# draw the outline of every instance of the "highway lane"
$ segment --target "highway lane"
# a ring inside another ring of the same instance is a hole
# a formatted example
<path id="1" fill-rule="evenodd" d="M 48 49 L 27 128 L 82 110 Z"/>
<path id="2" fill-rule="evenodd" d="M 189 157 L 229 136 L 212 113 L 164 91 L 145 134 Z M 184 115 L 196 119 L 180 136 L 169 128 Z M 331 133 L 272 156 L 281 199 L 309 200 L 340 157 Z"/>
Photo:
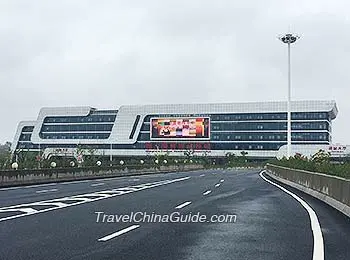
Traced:
<path id="1" fill-rule="evenodd" d="M 78 205 L 0 222 L 0 259 L 270 259 L 312 259 L 313 247 L 313 240 L 309 217 L 306 211 L 295 199 L 261 179 L 257 171 L 212 170 L 187 173 L 168 174 L 145 176 L 136 181 L 132 181 L 133 177 L 122 179 L 104 180 L 74 184 L 57 185 L 61 193 L 52 192 L 37 194 L 35 189 L 52 189 L 53 186 L 1 191 L 0 196 L 8 192 L 17 204 L 38 201 L 38 198 L 50 200 L 56 198 L 142 184 L 147 183 L 191 177 L 187 179 Z M 325 259 L 348 259 L 350 245 L 349 236 L 350 225 L 349 220 L 319 201 L 294 191 L 314 208 L 319 218 L 325 242 Z M 235 223 L 96 223 L 97 212 L 103 212 L 107 214 L 127 214 L 138 211 L 147 213 L 170 214 L 177 211 L 183 214 L 199 212 L 207 216 L 218 214 L 235 214 L 237 218 Z M 108 183 L 100 186 L 90 186 L 95 183 Z M 25 193 L 28 197 L 15 196 Z M 108 239 L 112 233 L 116 237 Z"/>
<path id="2" fill-rule="evenodd" d="M 315 198 L 298 190 L 273 180 L 276 183 L 292 192 L 296 194 L 310 205 L 314 210 L 317 214 L 320 224 L 324 240 L 325 259 L 349 259 L 350 251 L 350 219 L 343 214 L 336 210 L 330 206 Z"/>
<path id="3" fill-rule="evenodd" d="M 26 203 L 37 200 L 46 200 L 65 196 L 69 196 L 106 189 L 128 186 L 143 182 L 150 182 L 168 178 L 173 179 L 179 176 L 185 176 L 185 173 L 170 173 L 168 174 L 147 175 L 141 176 L 133 176 L 125 177 L 107 178 L 91 180 L 87 180 L 68 182 L 33 185 L 18 187 L 0 188 L 0 207 L 3 207 L 18 204 Z M 202 174 L 202 171 L 198 171 L 199 174 Z M 195 170 L 193 173 L 197 173 Z"/>
<path id="4" fill-rule="evenodd" d="M 51 202 L 58 203 L 56 202 L 65 203 L 67 202 L 61 189 L 61 195 L 55 192 L 56 196 L 54 193 L 40 193 L 40 196 L 33 191 L 26 197 L 23 198 L 22 202 L 19 201 L 16 207 L 24 208 L 22 210 L 33 209 L 41 209 L 48 208 L 48 206 L 38 205 L 39 204 Z M 165 175 L 167 180 L 171 180 L 178 179 L 182 177 L 187 175 L 187 173 L 180 173 L 178 174 L 174 174 L 146 176 L 143 178 L 133 179 L 135 178 L 124 179 L 123 178 L 111 180 L 114 183 L 109 183 L 106 188 L 104 185 L 99 192 L 107 191 L 108 192 L 112 189 L 117 189 L 121 187 L 130 187 L 130 185 L 137 185 L 134 183 L 132 184 L 128 181 L 132 182 L 139 181 L 138 185 L 141 185 L 143 183 L 152 183 L 156 181 L 161 181 L 165 180 Z M 77 199 L 74 199 L 81 196 L 85 194 L 96 195 L 96 191 L 100 186 L 96 187 L 97 186 L 92 187 L 93 184 L 87 184 L 84 180 L 80 185 L 79 189 L 81 190 L 81 185 L 87 188 L 82 192 L 76 192 L 77 188 L 74 184 L 70 185 L 70 192 L 66 193 L 66 197 L 70 195 L 70 202 Z M 205 175 L 200 171 L 198 172 L 192 172 L 191 177 L 195 178 L 199 178 Z M 4 214 L 11 215 L 17 215 L 12 212 L 7 213 L 7 212 L 0 213 L 0 221 L 3 221 Z M 35 206 L 31 205 L 24 206 L 23 203 L 28 203 L 30 201 L 34 201 L 39 202 Z M 18 190 L 19 193 L 22 194 L 22 192 L 27 193 L 27 191 Z M 10 210 L 6 206 L 10 205 L 5 205 L 6 210 Z M 210 173 L 214 176 L 215 171 Z M 52 201 L 53 198 L 56 198 L 56 201 Z M 47 201 L 47 199 L 51 199 L 51 201 Z M 22 203 L 19 207 L 18 205 L 21 203 Z M 95 192 L 94 194 L 91 192 Z"/>

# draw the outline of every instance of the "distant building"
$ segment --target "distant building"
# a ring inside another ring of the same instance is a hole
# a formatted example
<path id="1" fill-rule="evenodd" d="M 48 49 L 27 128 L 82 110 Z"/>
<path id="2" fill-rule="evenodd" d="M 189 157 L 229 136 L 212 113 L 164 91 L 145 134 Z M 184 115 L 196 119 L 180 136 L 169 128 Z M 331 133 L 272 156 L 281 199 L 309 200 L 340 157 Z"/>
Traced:
<path id="1" fill-rule="evenodd" d="M 171 155 L 178 156 L 189 150 L 198 155 L 217 156 L 224 156 L 229 152 L 239 154 L 243 151 L 248 152 L 248 156 L 268 158 L 280 155 L 287 142 L 287 102 L 250 102 L 248 103 L 189 104 L 143 105 L 132 105 L 122 106 L 117 110 L 100 110 L 89 107 L 42 108 L 36 121 L 20 121 L 12 146 L 12 151 L 19 149 L 37 151 L 41 149 L 47 155 L 54 154 L 71 156 L 77 147 L 95 149 L 100 155 L 133 156 L 144 156 L 157 152 L 167 152 Z M 299 147 L 306 145 L 313 151 L 316 147 L 323 147 L 328 149 L 332 142 L 332 121 L 336 118 L 338 111 L 335 101 L 293 101 L 292 106 L 292 146 Z"/>

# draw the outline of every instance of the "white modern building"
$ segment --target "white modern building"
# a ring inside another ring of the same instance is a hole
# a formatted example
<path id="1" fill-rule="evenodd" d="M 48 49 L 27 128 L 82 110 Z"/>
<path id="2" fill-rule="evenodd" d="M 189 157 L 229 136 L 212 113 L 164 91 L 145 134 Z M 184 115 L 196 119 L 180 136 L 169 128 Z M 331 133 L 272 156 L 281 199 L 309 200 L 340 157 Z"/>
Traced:
<path id="1" fill-rule="evenodd" d="M 287 102 L 248 102 L 246 103 L 181 104 L 147 105 L 126 105 L 114 110 L 101 110 L 90 107 L 76 107 L 42 108 L 36 120 L 20 122 L 12 145 L 12 151 L 28 150 L 35 151 L 43 151 L 46 156 L 52 155 L 71 156 L 77 147 L 96 150 L 99 154 L 107 156 L 144 156 L 157 152 L 166 152 L 170 155 L 182 155 L 189 150 L 198 155 L 223 156 L 229 152 L 238 154 L 243 151 L 248 152 L 248 156 L 257 157 L 275 157 L 284 153 L 287 140 Z M 332 121 L 336 118 L 338 111 L 335 101 L 293 101 L 291 105 L 292 115 L 292 138 L 293 152 L 304 152 L 313 150 L 320 147 L 327 149 L 332 143 Z"/>

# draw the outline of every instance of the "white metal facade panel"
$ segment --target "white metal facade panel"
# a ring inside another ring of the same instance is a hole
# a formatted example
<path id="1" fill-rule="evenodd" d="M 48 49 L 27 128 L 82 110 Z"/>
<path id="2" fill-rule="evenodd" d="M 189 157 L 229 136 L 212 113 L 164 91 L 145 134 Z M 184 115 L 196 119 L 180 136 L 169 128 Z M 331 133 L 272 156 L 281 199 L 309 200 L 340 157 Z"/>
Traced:
<path id="1" fill-rule="evenodd" d="M 11 151 L 14 151 L 16 148 L 22 131 L 23 127 L 28 126 L 35 126 L 37 123 L 37 121 L 20 121 L 18 124 L 17 129 L 15 134 L 14 139 L 11 145 Z"/>
<path id="2" fill-rule="evenodd" d="M 117 117 L 117 123 L 113 129 L 110 138 L 106 140 L 106 143 L 114 142 L 115 143 L 130 144 L 135 143 L 143 121 L 145 116 L 155 114 L 165 114 L 169 115 L 176 114 L 214 114 L 237 113 L 270 113 L 287 112 L 287 102 L 252 102 L 250 103 L 202 104 L 195 104 L 177 105 L 173 104 L 167 105 L 154 105 L 132 106 L 124 106 L 120 107 Z M 337 109 L 335 101 L 294 101 L 292 104 L 292 112 L 331 112 L 334 119 L 337 114 Z M 128 139 L 137 115 L 141 116 L 140 120 L 133 139 Z"/>

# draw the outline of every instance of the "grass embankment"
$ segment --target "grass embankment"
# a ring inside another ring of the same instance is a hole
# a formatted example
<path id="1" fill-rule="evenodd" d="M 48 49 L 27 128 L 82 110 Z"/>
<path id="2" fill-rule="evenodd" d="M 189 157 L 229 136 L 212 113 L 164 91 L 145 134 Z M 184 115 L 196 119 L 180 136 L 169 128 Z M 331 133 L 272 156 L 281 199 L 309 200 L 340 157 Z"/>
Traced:
<path id="1" fill-rule="evenodd" d="M 325 158 L 323 160 L 319 160 L 314 157 L 310 159 L 298 156 L 296 156 L 289 159 L 273 160 L 268 163 L 272 164 L 290 168 L 304 170 L 314 172 L 322 173 L 326 174 L 345 178 L 350 180 L 350 162 L 332 162 Z"/>

